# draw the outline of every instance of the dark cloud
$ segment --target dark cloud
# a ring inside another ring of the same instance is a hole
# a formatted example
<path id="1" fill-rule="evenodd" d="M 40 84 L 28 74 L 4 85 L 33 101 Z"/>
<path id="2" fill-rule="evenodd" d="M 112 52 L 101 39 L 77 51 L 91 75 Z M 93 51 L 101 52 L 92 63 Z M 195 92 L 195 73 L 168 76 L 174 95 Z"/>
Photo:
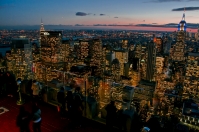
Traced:
<path id="1" fill-rule="evenodd" d="M 185 7 L 181 8 L 176 8 L 171 10 L 174 11 L 184 11 L 184 9 L 187 11 L 192 11 L 199 10 L 199 7 Z"/>
<path id="2" fill-rule="evenodd" d="M 95 24 L 92 26 L 108 26 L 105 24 Z"/>
<path id="3" fill-rule="evenodd" d="M 84 16 L 89 15 L 89 14 L 82 12 L 78 12 L 77 11 L 76 16 Z"/>
<path id="4" fill-rule="evenodd" d="M 100 14 L 100 16 L 104 16 L 106 14 Z"/>
<path id="5" fill-rule="evenodd" d="M 113 17 L 116 18 L 120 18 L 118 17 Z"/>

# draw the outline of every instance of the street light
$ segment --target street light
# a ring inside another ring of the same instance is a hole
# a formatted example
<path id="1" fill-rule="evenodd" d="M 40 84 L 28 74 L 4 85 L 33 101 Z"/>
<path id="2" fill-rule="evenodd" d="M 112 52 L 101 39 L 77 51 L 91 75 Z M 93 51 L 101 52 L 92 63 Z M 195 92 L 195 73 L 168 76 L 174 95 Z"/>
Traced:
<path id="1" fill-rule="evenodd" d="M 24 101 L 21 96 L 21 78 L 19 78 L 17 79 L 18 91 L 16 92 L 19 92 L 19 100 L 17 101 L 17 105 L 23 105 L 24 103 Z"/>

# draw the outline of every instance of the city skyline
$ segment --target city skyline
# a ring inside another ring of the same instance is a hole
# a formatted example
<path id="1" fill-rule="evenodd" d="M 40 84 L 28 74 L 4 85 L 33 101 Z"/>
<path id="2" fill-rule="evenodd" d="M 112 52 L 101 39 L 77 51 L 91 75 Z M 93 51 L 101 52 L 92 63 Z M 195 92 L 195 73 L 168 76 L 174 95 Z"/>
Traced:
<path id="1" fill-rule="evenodd" d="M 41 1 L 37 0 L 32 1 L 20 0 L 21 1 L 13 0 L 0 0 L 0 17 L 1 18 L 0 26 L 36 25 L 39 25 L 42 18 L 44 25 L 65 25 L 70 26 L 95 28 L 116 29 L 149 30 L 168 31 L 172 31 L 177 30 L 177 25 L 182 18 L 183 13 L 185 7 L 186 13 L 186 19 L 188 27 L 187 31 L 191 31 L 196 32 L 199 21 L 198 12 L 199 14 L 199 6 L 194 6 L 199 4 L 199 0 L 145 0 L 133 1 L 127 0 L 123 1 L 117 0 L 111 0 L 107 1 L 103 0 L 99 1 L 83 0 L 85 1 L 73 0 L 67 0 L 69 1 L 61 0 L 51 0 L 49 1 L 45 0 Z"/>

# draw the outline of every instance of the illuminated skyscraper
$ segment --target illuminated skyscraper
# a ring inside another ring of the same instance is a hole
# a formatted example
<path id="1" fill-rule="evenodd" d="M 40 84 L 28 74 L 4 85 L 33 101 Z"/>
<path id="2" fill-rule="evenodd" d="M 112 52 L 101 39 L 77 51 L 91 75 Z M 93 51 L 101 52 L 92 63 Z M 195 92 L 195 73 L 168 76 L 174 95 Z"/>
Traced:
<path id="1" fill-rule="evenodd" d="M 154 37 L 154 42 L 156 45 L 156 54 L 160 54 L 163 53 L 163 41 L 161 37 L 156 37 L 155 39 Z"/>
<path id="2" fill-rule="evenodd" d="M 11 49 L 11 55 L 13 56 L 13 60 L 10 62 L 8 62 L 8 65 L 13 64 L 13 68 L 12 70 L 16 76 L 16 78 L 27 79 L 32 79 L 32 61 L 32 48 L 30 44 L 30 40 L 26 38 L 17 38 L 12 40 Z"/>
<path id="3" fill-rule="evenodd" d="M 60 47 L 62 43 L 62 32 L 60 31 L 42 31 L 40 35 L 41 35 L 41 58 L 43 62 L 47 62 L 56 63 L 60 61 Z"/>
<path id="4" fill-rule="evenodd" d="M 102 56 L 103 58 L 102 44 L 101 40 L 97 39 L 93 39 L 95 40 L 91 40 L 90 49 L 90 53 L 91 57 L 90 66 L 96 67 L 96 73 L 98 73 L 98 75 L 102 73 L 103 60 Z"/>
<path id="5" fill-rule="evenodd" d="M 182 85 L 184 82 L 185 77 L 186 63 L 186 46 L 185 42 L 186 34 L 186 27 L 185 14 L 184 12 L 182 19 L 179 24 L 178 27 L 176 43 L 173 46 L 171 54 L 170 52 L 170 57 L 172 61 L 172 65 L 171 63 L 172 69 L 172 73 L 175 73 L 172 76 L 172 80 L 175 85 Z"/>
<path id="6" fill-rule="evenodd" d="M 62 32 L 60 31 L 42 31 L 40 32 L 41 40 L 41 65 L 43 65 L 38 67 L 45 67 L 39 72 L 37 72 L 37 77 L 42 74 L 45 77 L 42 77 L 42 79 L 46 78 L 45 82 L 46 80 L 51 81 L 53 77 L 52 72 L 54 70 L 63 70 L 64 65 L 63 54 L 61 44 L 62 46 Z M 39 73 L 42 72 L 44 73 Z"/>
<path id="7" fill-rule="evenodd" d="M 185 92 L 188 96 L 190 95 L 198 97 L 199 93 L 198 91 L 199 85 L 199 81 L 198 83 L 199 77 L 199 53 L 189 53 L 188 56 L 187 60 L 186 73 L 184 83 L 184 94 Z"/>
<path id="8" fill-rule="evenodd" d="M 79 43 L 77 50 L 77 56 L 79 65 L 80 64 L 84 64 L 85 60 L 89 55 L 89 41 L 87 40 L 80 40 Z"/>
<path id="9" fill-rule="evenodd" d="M 41 20 L 40 32 L 45 31 L 42 19 Z"/>
<path id="10" fill-rule="evenodd" d="M 178 26 L 177 38 L 177 42 L 176 43 L 173 47 L 173 54 L 171 54 L 171 57 L 173 61 L 185 61 L 185 51 L 186 53 L 185 49 L 186 43 L 185 45 L 186 31 L 186 27 L 185 14 L 183 14 L 183 17 Z"/>
<path id="11" fill-rule="evenodd" d="M 128 61 L 128 50 L 114 50 L 115 54 L 115 58 L 118 59 L 120 66 L 120 75 L 123 76 L 124 74 L 124 63 L 127 63 Z"/>

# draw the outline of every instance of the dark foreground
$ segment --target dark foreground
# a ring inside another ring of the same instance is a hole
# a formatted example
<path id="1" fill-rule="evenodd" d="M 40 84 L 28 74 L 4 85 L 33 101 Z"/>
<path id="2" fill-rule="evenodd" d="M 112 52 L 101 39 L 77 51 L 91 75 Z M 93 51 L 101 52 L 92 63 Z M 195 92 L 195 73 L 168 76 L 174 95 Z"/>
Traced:
<path id="1" fill-rule="evenodd" d="M 70 127 L 72 126 L 69 121 L 68 119 L 61 119 L 59 114 L 57 111 L 56 107 L 45 103 L 40 102 L 38 105 L 40 107 L 42 114 L 42 124 L 41 126 L 42 132 L 104 132 L 107 130 L 106 129 L 105 125 L 88 119 L 83 119 L 83 122 L 82 127 L 78 128 Z M 20 130 L 19 129 L 16 125 L 16 117 L 18 114 L 19 110 L 19 106 L 17 105 L 16 104 L 17 98 L 13 97 L 0 97 L 0 107 L 3 107 L 9 110 L 9 111 L 2 114 L 0 114 L 0 132 L 17 132 Z M 26 102 L 24 105 L 27 111 L 31 112 L 31 107 L 32 105 L 29 97 L 26 97 Z M 32 125 L 30 122 L 30 126 L 32 132 Z M 119 130 L 112 130 L 116 132 Z"/>

